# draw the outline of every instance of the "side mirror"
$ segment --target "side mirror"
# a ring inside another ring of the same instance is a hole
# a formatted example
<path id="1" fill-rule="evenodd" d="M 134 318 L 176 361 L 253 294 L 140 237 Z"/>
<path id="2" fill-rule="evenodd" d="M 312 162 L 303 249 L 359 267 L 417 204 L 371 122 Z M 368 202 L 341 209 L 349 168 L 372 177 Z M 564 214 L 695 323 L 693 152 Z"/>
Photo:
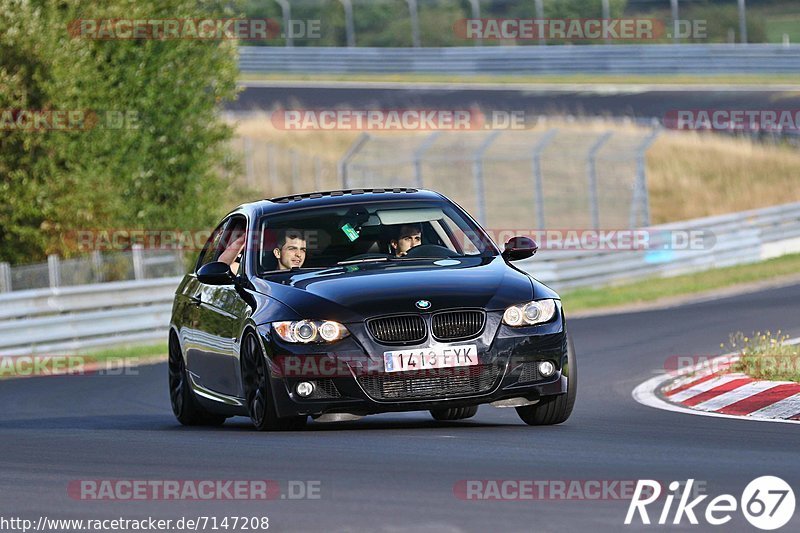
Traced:
<path id="1" fill-rule="evenodd" d="M 538 245 L 534 240 L 527 237 L 517 236 L 518 237 L 513 237 L 505 244 L 505 248 L 502 255 L 506 261 L 514 261 L 528 258 L 534 255 L 538 249 Z"/>
<path id="2" fill-rule="evenodd" d="M 200 282 L 210 285 L 230 285 L 234 283 L 234 276 L 228 264 L 223 262 L 216 261 L 205 264 L 197 270 L 197 277 Z"/>

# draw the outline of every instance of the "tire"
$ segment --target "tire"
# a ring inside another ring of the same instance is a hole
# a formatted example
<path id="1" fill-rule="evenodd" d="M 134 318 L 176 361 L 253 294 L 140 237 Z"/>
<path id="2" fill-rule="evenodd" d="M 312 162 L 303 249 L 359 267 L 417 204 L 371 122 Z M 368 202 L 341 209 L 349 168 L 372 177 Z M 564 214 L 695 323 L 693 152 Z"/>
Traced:
<path id="1" fill-rule="evenodd" d="M 266 361 L 264 354 L 259 341 L 253 333 L 247 333 L 243 339 L 241 351 L 242 378 L 249 416 L 255 428 L 260 431 L 301 430 L 306 424 L 307 416 L 278 417 L 271 393 Z"/>
<path id="2" fill-rule="evenodd" d="M 170 399 L 173 412 L 178 421 L 183 425 L 192 426 L 218 426 L 223 424 L 226 419 L 226 416 L 210 413 L 201 407 L 196 399 L 189 383 L 188 374 L 178 338 L 174 333 L 170 333 L 168 348 L 168 372 Z"/>
<path id="3" fill-rule="evenodd" d="M 479 406 L 467 406 L 469 407 L 449 408 L 430 410 L 430 413 L 433 418 L 439 421 L 452 421 L 465 419 L 473 417 L 477 412 Z"/>
<path id="4" fill-rule="evenodd" d="M 560 424 L 568 419 L 573 409 L 577 392 L 577 368 L 575 351 L 572 339 L 568 337 L 567 344 L 567 358 L 566 373 L 568 380 L 567 393 L 542 398 L 538 404 L 516 408 L 518 415 L 526 424 L 534 426 Z"/>

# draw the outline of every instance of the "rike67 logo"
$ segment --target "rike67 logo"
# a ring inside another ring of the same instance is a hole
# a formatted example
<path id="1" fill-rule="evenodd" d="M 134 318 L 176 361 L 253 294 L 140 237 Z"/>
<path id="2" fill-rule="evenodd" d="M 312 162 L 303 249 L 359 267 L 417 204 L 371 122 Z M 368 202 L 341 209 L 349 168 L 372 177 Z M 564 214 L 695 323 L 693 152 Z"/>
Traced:
<path id="1" fill-rule="evenodd" d="M 787 524 L 794 514 L 795 506 L 795 495 L 790 485 L 780 478 L 773 476 L 762 476 L 751 481 L 745 488 L 739 500 L 730 494 L 720 494 L 706 503 L 704 513 L 701 504 L 709 495 L 700 495 L 690 500 L 694 479 L 687 480 L 685 484 L 675 481 L 670 483 L 659 514 L 652 518 L 659 525 L 671 524 L 678 525 L 685 519 L 692 525 L 700 524 L 698 517 L 703 518 L 707 524 L 716 526 L 726 524 L 731 521 L 733 514 L 739 510 L 751 525 L 762 530 L 775 530 Z M 654 480 L 638 480 L 624 523 L 628 525 L 632 524 L 637 515 L 642 524 L 651 525 L 651 518 L 648 512 L 648 506 L 661 499 L 662 485 Z M 649 511 L 658 512 L 657 504 L 651 506 Z M 673 511 L 673 503 L 677 498 L 678 502 Z"/>

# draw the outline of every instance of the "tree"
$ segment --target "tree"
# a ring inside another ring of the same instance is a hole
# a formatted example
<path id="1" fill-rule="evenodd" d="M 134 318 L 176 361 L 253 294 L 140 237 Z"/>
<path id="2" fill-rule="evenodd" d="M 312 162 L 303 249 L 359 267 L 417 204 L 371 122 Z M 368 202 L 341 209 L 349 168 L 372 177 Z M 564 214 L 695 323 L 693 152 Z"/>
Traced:
<path id="1" fill-rule="evenodd" d="M 29 130 L 7 120 L 0 136 L 0 260 L 19 262 L 39 261 L 48 253 L 72 253 L 67 237 L 74 230 L 92 228 L 196 228 L 211 225 L 225 207 L 218 202 L 227 185 L 218 174 L 232 132 L 216 114 L 220 103 L 235 96 L 238 71 L 235 40 L 99 40 L 69 35 L 70 22 L 80 19 L 163 19 L 234 16 L 218 8 L 187 0 L 136 0 L 85 2 L 74 0 L 0 0 L 0 111 L 17 118 L 21 110 L 84 111 L 84 127 L 69 131 L 59 129 Z"/>

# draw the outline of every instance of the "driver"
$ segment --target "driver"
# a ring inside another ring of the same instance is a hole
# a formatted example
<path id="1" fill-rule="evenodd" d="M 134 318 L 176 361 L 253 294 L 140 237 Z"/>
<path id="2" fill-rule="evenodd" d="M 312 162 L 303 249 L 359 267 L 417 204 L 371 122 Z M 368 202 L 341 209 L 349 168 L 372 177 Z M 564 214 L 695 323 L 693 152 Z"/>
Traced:
<path id="1" fill-rule="evenodd" d="M 421 245 L 422 233 L 420 224 L 402 224 L 398 230 L 394 238 L 390 240 L 390 245 L 396 256 L 397 257 L 402 257 L 406 255 L 411 248 Z"/>
<path id="2" fill-rule="evenodd" d="M 288 270 L 292 268 L 299 268 L 303 265 L 306 255 L 306 241 L 301 231 L 294 229 L 286 229 L 279 232 L 277 242 L 273 252 L 278 261 L 278 270 Z"/>

